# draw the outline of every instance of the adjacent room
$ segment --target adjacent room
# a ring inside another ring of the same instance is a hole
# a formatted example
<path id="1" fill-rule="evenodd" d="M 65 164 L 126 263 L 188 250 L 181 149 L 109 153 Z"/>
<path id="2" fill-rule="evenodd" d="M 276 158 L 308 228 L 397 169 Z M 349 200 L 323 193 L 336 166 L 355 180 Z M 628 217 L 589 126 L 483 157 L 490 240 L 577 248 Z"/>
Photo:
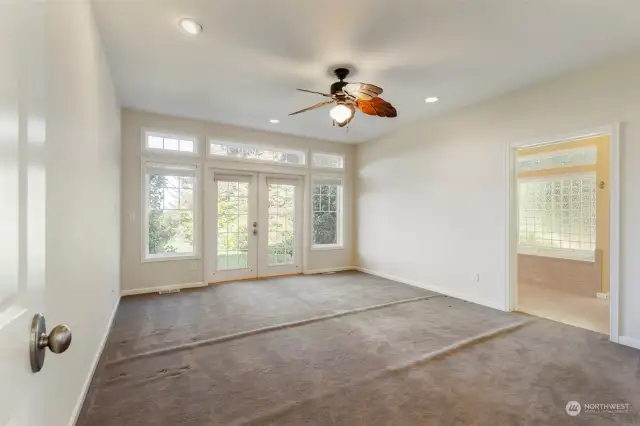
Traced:
<path id="1" fill-rule="evenodd" d="M 0 322 L 0 410 L 0 426 L 435 425 L 640 425 L 640 240 L 640 167 L 640 2 L 591 0 L 365 1 L 89 0 L 40 2 L 12 0 L 0 6 L 0 143 L 5 251 L 1 257 Z"/>

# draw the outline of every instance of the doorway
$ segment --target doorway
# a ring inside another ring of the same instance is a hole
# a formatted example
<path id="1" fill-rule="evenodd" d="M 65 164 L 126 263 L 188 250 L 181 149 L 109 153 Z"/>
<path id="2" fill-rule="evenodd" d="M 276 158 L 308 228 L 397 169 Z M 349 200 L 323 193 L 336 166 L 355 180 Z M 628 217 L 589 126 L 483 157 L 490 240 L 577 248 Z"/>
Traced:
<path id="1" fill-rule="evenodd" d="M 302 256 L 303 214 L 303 177 L 297 176 L 241 171 L 213 170 L 213 185 L 210 185 L 210 198 L 213 202 L 212 214 L 205 226 L 213 230 L 208 236 L 211 240 L 208 245 L 213 253 L 208 258 L 210 269 L 209 281 L 216 282 L 296 274 L 301 272 Z"/>
<path id="2" fill-rule="evenodd" d="M 618 273 L 617 254 L 612 254 L 618 241 L 617 228 L 617 141 L 615 132 L 610 130 L 511 147 L 510 212 L 510 289 L 509 300 L 511 309 L 610 335 L 612 340 L 617 339 Z"/>

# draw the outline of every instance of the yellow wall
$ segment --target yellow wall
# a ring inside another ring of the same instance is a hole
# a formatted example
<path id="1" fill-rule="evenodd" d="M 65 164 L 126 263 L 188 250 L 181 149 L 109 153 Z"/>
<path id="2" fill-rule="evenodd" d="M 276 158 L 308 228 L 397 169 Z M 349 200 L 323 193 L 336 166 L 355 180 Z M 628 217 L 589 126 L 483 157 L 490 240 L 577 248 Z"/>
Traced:
<path id="1" fill-rule="evenodd" d="M 517 155 L 522 156 L 534 155 L 549 152 L 593 146 L 597 146 L 597 161 L 595 165 L 587 165 L 541 170 L 518 172 L 518 178 L 530 178 L 595 171 L 597 183 L 596 214 L 596 249 L 602 250 L 602 292 L 606 294 L 609 290 L 609 281 L 610 217 L 610 196 L 609 185 L 610 161 L 610 136 L 598 136 L 525 149 L 518 150 Z M 604 183 L 604 188 L 599 187 Z"/>

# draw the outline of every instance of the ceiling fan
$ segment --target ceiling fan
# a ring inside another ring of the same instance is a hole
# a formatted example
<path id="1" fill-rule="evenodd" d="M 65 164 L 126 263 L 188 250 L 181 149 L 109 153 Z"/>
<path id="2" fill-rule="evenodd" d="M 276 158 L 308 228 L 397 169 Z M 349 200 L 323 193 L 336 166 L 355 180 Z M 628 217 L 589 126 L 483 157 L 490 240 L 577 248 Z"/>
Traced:
<path id="1" fill-rule="evenodd" d="M 330 94 L 303 89 L 296 90 L 320 95 L 331 99 L 319 103 L 307 108 L 289 114 L 290 116 L 315 109 L 327 105 L 335 105 L 330 111 L 330 115 L 334 123 L 341 127 L 343 127 L 350 123 L 354 117 L 356 108 L 365 114 L 391 118 L 397 116 L 397 110 L 389 103 L 378 96 L 383 93 L 383 89 L 375 85 L 364 83 L 350 83 L 343 81 L 349 75 L 349 70 L 345 68 L 338 68 L 333 71 L 339 81 L 332 84 L 330 90 Z"/>

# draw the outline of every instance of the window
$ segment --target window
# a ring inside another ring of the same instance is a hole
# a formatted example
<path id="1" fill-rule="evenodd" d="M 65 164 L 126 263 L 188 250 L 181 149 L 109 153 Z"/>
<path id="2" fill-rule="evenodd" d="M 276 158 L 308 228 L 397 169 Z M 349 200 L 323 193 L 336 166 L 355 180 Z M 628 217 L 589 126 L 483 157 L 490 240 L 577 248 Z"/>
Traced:
<path id="1" fill-rule="evenodd" d="M 342 181 L 338 179 L 325 178 L 327 179 L 314 179 L 313 184 L 312 211 L 312 244 L 314 248 L 324 248 L 341 247 L 342 243 L 342 216 Z"/>
<path id="2" fill-rule="evenodd" d="M 547 177 L 535 180 L 521 179 L 519 183 L 519 244 L 528 248 L 527 252 L 534 248 L 542 248 L 545 253 L 552 251 L 568 253 L 574 251 L 574 256 L 568 256 L 574 259 L 577 251 L 584 254 L 583 258 L 592 260 L 596 244 L 596 180 L 595 173 L 586 173 L 581 175 Z M 565 257 L 560 254 L 556 257 Z"/>
<path id="3" fill-rule="evenodd" d="M 196 166 L 146 163 L 145 214 L 144 240 L 145 244 L 145 259 L 163 259 L 179 257 L 188 257 L 196 255 L 195 216 L 197 183 Z"/>
<path id="4" fill-rule="evenodd" d="M 332 154 L 316 153 L 312 153 L 312 161 L 313 167 L 329 168 L 340 169 L 344 169 L 344 158 L 342 155 Z"/>
<path id="5" fill-rule="evenodd" d="M 175 135 L 169 135 L 153 132 L 145 132 L 145 146 L 147 150 L 156 151 L 171 152 L 181 154 L 197 154 L 197 139 L 194 137 Z"/>
<path id="6" fill-rule="evenodd" d="M 269 162 L 273 163 L 295 165 L 306 165 L 306 157 L 304 152 L 300 151 L 285 149 L 270 149 L 247 145 L 227 142 L 211 141 L 209 152 L 210 156 L 223 157 L 230 159 L 249 161 Z"/>
<path id="7" fill-rule="evenodd" d="M 526 171 L 545 170 L 584 165 L 589 165 L 596 164 L 597 156 L 597 146 L 587 146 L 578 148 L 554 151 L 553 153 L 545 152 L 538 155 L 530 155 L 519 157 L 517 166 L 519 172 Z"/>
<path id="8" fill-rule="evenodd" d="M 291 179 L 273 178 L 268 176 L 267 181 L 269 203 L 268 208 L 268 266 L 293 264 L 295 251 L 295 194 L 297 181 Z"/>

